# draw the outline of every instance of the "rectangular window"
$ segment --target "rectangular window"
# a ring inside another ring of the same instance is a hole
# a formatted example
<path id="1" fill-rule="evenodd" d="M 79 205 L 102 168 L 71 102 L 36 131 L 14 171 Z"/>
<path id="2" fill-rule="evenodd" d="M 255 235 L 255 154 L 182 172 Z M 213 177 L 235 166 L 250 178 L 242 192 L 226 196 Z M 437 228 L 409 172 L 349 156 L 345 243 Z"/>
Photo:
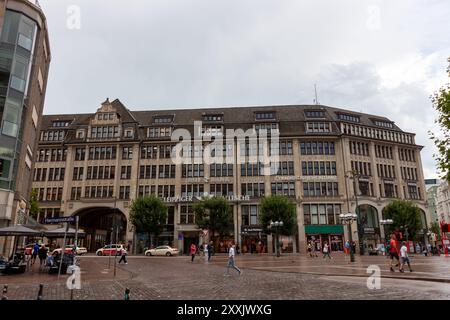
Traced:
<path id="1" fill-rule="evenodd" d="M 121 169 L 121 179 L 131 179 L 131 168 L 133 167 L 129 166 L 122 166 Z"/>

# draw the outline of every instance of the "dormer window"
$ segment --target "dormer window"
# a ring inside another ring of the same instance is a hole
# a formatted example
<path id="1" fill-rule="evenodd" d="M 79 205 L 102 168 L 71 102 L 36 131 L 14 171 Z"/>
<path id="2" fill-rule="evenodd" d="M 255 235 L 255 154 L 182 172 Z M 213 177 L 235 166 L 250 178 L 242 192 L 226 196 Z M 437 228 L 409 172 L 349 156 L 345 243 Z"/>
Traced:
<path id="1" fill-rule="evenodd" d="M 84 139 L 85 135 L 85 130 L 83 129 L 79 129 L 81 130 L 77 130 L 76 135 L 77 139 Z"/>
<path id="2" fill-rule="evenodd" d="M 101 121 L 115 120 L 114 119 L 114 113 L 98 113 L 97 115 L 97 119 Z"/>
<path id="3" fill-rule="evenodd" d="M 133 138 L 133 128 L 126 128 L 125 131 L 124 136 L 125 134 L 125 138 Z"/>
<path id="4" fill-rule="evenodd" d="M 206 114 L 208 115 L 203 115 L 202 118 L 203 121 L 212 122 L 218 122 L 223 121 L 223 115 L 219 114 L 220 115 L 214 114 Z"/>
<path id="5" fill-rule="evenodd" d="M 71 121 L 67 121 L 63 120 L 65 121 L 53 121 L 52 124 L 53 127 L 68 127 L 70 125 Z"/>
<path id="6" fill-rule="evenodd" d="M 305 110 L 305 117 L 308 118 L 325 118 L 325 112 L 320 110 Z"/>
<path id="7" fill-rule="evenodd" d="M 360 121 L 360 117 L 355 115 L 345 114 L 339 114 L 338 116 L 340 120 L 351 122 L 359 123 Z"/>
<path id="8" fill-rule="evenodd" d="M 157 116 L 153 118 L 153 123 L 158 124 L 163 124 L 172 123 L 173 121 L 173 116 Z"/>
<path id="9" fill-rule="evenodd" d="M 262 120 L 275 119 L 275 112 L 256 112 L 255 114 L 256 120 Z"/>

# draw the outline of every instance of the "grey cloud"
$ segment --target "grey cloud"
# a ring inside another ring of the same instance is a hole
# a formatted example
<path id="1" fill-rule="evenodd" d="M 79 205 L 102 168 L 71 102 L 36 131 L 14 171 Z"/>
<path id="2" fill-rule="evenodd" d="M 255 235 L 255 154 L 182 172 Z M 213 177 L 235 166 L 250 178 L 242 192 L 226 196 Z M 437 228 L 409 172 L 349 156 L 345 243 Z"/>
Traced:
<path id="1" fill-rule="evenodd" d="M 432 111 L 422 81 L 390 89 L 383 88 L 376 69 L 381 65 L 401 59 L 405 54 L 418 52 L 427 56 L 437 52 L 450 52 L 450 40 L 441 30 L 449 30 L 450 9 L 445 1 L 423 2 L 419 0 L 388 2 L 347 0 L 343 1 L 249 0 L 234 1 L 226 0 L 130 0 L 125 2 L 121 0 L 40 0 L 48 19 L 53 57 L 47 91 L 45 113 L 75 112 L 92 112 L 105 97 L 118 98 L 132 109 L 312 103 L 314 96 L 314 83 L 318 84 L 320 102 L 331 105 L 388 116 L 406 130 L 417 132 L 419 142 L 431 149 L 425 128 L 432 127 Z M 67 9 L 68 5 L 78 5 L 81 10 L 81 30 L 66 29 Z M 368 7 L 374 4 L 380 7 L 380 30 L 367 29 Z M 431 169 L 435 165 L 426 151 L 426 166 Z"/>

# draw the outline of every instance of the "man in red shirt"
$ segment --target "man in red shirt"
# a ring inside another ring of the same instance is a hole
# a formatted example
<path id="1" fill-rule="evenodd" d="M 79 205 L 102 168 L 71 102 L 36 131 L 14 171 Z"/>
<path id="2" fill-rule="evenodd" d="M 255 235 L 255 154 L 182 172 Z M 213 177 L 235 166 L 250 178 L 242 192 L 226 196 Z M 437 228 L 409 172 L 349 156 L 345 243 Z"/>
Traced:
<path id="1" fill-rule="evenodd" d="M 397 243 L 395 234 L 392 234 L 390 242 L 390 253 L 389 251 L 390 259 L 390 271 L 393 272 L 394 272 L 392 265 L 394 258 L 397 259 L 397 263 L 398 267 L 400 264 L 399 253 L 399 249 Z"/>

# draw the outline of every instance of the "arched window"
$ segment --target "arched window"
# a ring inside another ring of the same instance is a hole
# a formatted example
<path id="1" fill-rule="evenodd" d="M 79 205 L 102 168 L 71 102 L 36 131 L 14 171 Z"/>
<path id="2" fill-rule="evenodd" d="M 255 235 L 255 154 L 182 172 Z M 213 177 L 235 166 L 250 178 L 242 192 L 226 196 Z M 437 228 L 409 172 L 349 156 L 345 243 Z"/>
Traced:
<path id="1" fill-rule="evenodd" d="M 358 206 L 358 223 L 364 225 L 364 227 L 371 228 L 379 228 L 378 213 L 376 208 L 372 206 L 367 204 L 363 204 L 363 205 Z"/>

